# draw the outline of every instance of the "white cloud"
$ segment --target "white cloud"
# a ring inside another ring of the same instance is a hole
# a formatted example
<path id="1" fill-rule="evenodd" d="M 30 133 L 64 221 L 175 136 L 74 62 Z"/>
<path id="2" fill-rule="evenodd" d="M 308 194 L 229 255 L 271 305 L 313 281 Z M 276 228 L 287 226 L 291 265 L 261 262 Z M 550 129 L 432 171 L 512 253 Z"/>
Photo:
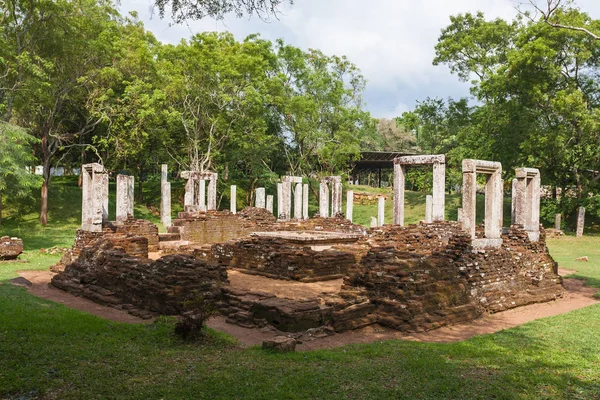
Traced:
<path id="1" fill-rule="evenodd" d="M 436 93 L 439 88 L 461 87 L 456 97 L 464 95 L 465 91 L 457 82 L 457 78 L 449 73 L 447 67 L 431 65 L 435 52 L 434 48 L 442 29 L 450 23 L 449 17 L 460 13 L 482 11 L 489 18 L 512 19 L 516 13 L 515 6 L 526 2 L 522 0 L 369 0 L 296 0 L 292 6 L 283 6 L 281 16 L 266 23 L 256 18 L 226 18 L 224 22 L 210 20 L 192 21 L 185 25 L 171 26 L 156 15 L 150 20 L 151 0 L 122 0 L 122 10 L 137 10 L 148 28 L 163 42 L 174 43 L 195 33 L 210 30 L 230 30 L 239 40 L 250 34 L 258 32 L 266 39 L 273 40 L 282 37 L 286 42 L 302 48 L 316 48 L 327 54 L 345 55 L 359 67 L 368 82 L 366 98 L 376 100 L 378 92 L 387 99 L 395 93 L 394 101 L 385 105 L 378 101 L 369 100 L 370 110 L 376 115 L 389 115 L 397 109 L 399 104 L 413 104 L 415 98 L 405 97 L 406 92 L 413 97 L 420 98 L 451 95 L 442 90 Z M 595 18 L 600 18 L 600 2 L 596 0 L 578 0 L 577 4 Z"/>

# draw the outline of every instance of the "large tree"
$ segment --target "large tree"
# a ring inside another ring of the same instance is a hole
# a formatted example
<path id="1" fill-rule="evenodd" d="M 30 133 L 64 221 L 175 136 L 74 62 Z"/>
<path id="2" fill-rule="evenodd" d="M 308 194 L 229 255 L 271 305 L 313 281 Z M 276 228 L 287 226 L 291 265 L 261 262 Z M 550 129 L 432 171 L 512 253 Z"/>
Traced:
<path id="1" fill-rule="evenodd" d="M 196 20 L 208 17 L 222 19 L 227 13 L 234 13 L 237 17 L 241 17 L 245 15 L 257 15 L 263 19 L 278 15 L 278 6 L 287 0 L 153 0 L 161 18 L 170 11 L 172 17 L 178 24 L 189 19 Z M 288 0 L 291 5 L 294 0 Z"/>

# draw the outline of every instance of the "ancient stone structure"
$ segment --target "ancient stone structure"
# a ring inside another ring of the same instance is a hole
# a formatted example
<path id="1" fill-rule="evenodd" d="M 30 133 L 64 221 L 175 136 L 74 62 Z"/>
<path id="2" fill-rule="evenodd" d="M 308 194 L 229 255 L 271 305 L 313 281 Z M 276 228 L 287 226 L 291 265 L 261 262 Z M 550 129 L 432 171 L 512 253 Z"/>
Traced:
<path id="1" fill-rule="evenodd" d="M 171 184 L 168 180 L 168 168 L 167 164 L 161 164 L 161 194 L 160 215 L 161 221 L 163 225 L 168 228 L 171 224 Z"/>
<path id="2" fill-rule="evenodd" d="M 561 230 L 561 221 L 562 217 L 560 213 L 556 213 L 558 214 L 555 214 L 555 229 L 558 230 L 556 231 Z"/>
<path id="3" fill-rule="evenodd" d="M 16 259 L 19 255 L 23 253 L 23 243 L 21 239 L 14 237 L 4 236 L 0 238 L 0 260 L 12 260 Z"/>
<path id="4" fill-rule="evenodd" d="M 104 223 L 108 221 L 108 175 L 101 164 L 95 163 L 82 165 L 82 224 L 81 228 L 86 231 L 95 232 L 100 232 Z"/>
<path id="5" fill-rule="evenodd" d="M 516 168 L 516 177 L 513 181 L 513 223 L 521 225 L 529 233 L 530 241 L 537 241 L 539 237 L 539 233 L 540 227 L 539 223 L 540 211 L 540 193 L 541 181 L 539 169 L 529 168 Z"/>
<path id="6" fill-rule="evenodd" d="M 214 172 L 181 171 L 181 176 L 182 178 L 187 180 L 185 187 L 184 206 L 184 210 L 187 212 L 203 212 L 216 209 L 217 185 L 218 174 Z M 208 181 L 208 194 L 206 194 L 206 181 Z"/>
<path id="7" fill-rule="evenodd" d="M 129 215 L 134 216 L 134 176 L 118 174 L 116 178 L 116 221 L 121 222 L 127 219 Z"/>
<path id="8" fill-rule="evenodd" d="M 426 195 L 425 219 L 425 223 L 429 223 L 433 222 L 433 196 L 431 195 Z"/>
<path id="9" fill-rule="evenodd" d="M 351 223 L 353 219 L 353 208 L 354 192 L 352 191 L 347 191 L 346 212 L 346 217 Z"/>
<path id="10" fill-rule="evenodd" d="M 582 237 L 584 232 L 585 215 L 585 211 L 586 211 L 584 207 L 579 207 L 578 212 L 577 222 L 576 231 L 576 237 Z"/>
<path id="11" fill-rule="evenodd" d="M 273 209 L 274 204 L 274 200 L 273 195 L 267 195 L 266 202 L 266 210 L 270 213 L 272 214 L 274 211 L 274 207 Z"/>
<path id="12" fill-rule="evenodd" d="M 231 185 L 230 188 L 230 211 L 233 215 L 237 213 L 237 189 L 236 185 Z"/>
<path id="13" fill-rule="evenodd" d="M 307 184 L 303 184 L 302 208 L 302 215 L 303 219 L 308 219 L 309 217 L 309 185 Z"/>
<path id="14" fill-rule="evenodd" d="M 499 247 L 502 243 L 501 233 L 503 214 L 502 210 L 503 196 L 503 182 L 501 177 L 502 169 L 501 163 L 481 160 L 465 159 L 462 163 L 463 176 L 462 223 L 462 228 L 473 238 L 473 247 Z M 476 200 L 477 182 L 476 177 L 478 173 L 486 175 L 485 196 L 485 217 L 484 221 L 485 231 L 483 238 L 476 238 Z"/>
<path id="15" fill-rule="evenodd" d="M 52 285 L 79 296 L 83 296 L 99 303 L 119 308 L 144 318 L 149 318 L 157 314 L 176 315 L 185 311 L 185 302 L 201 297 L 207 301 L 217 302 L 221 297 L 221 288 L 227 281 L 226 271 L 217 265 L 185 255 L 168 255 L 155 261 L 145 258 L 131 257 L 123 248 L 116 245 L 109 239 L 102 237 L 83 248 L 76 260 L 66 266 L 64 271 L 53 277 Z M 134 238 L 123 238 L 121 242 L 138 239 Z"/>
<path id="16" fill-rule="evenodd" d="M 255 191 L 255 207 L 258 208 L 266 208 L 266 195 L 265 188 L 257 188 Z"/>
<path id="17" fill-rule="evenodd" d="M 319 204 L 319 215 L 323 217 L 335 216 L 342 211 L 342 185 L 341 176 L 328 176 L 320 179 Z M 330 196 L 331 198 L 331 215 L 329 206 Z"/>
<path id="18" fill-rule="evenodd" d="M 406 169 L 408 166 L 423 165 L 433 165 L 433 190 L 431 210 L 432 221 L 444 221 L 445 199 L 445 155 L 422 155 L 420 156 L 410 156 L 398 157 L 394 159 L 394 224 L 404 226 L 404 198 Z"/>
<path id="19" fill-rule="evenodd" d="M 292 176 L 283 176 L 281 184 L 278 184 L 278 219 L 285 221 L 290 220 L 294 215 L 294 218 L 298 219 L 302 218 L 302 177 Z M 293 190 L 294 202 L 294 212 L 292 215 L 292 192 Z"/>
<path id="20" fill-rule="evenodd" d="M 385 197 L 381 196 L 378 199 L 378 210 L 377 225 L 379 226 L 383 226 L 385 221 Z"/>

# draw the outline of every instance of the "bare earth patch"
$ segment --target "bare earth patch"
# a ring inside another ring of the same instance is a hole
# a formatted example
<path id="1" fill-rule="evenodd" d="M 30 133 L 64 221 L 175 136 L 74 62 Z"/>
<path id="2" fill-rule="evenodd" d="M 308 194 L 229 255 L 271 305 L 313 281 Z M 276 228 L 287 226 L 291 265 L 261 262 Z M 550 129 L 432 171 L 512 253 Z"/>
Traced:
<path id="1" fill-rule="evenodd" d="M 599 289 L 585 286 L 583 281 L 575 279 L 564 279 L 564 286 L 567 292 L 564 298 L 550 302 L 525 306 L 486 316 L 470 323 L 443 327 L 432 331 L 420 333 L 410 333 L 400 332 L 376 325 L 369 326 L 361 329 L 318 338 L 305 335 L 302 339 L 302 343 L 297 346 L 297 350 L 307 350 L 338 347 L 354 343 L 367 343 L 384 340 L 397 339 L 430 342 L 452 342 L 464 340 L 477 335 L 486 334 L 517 326 L 536 319 L 552 316 L 568 312 L 597 303 L 593 296 Z M 105 319 L 129 323 L 142 323 L 147 322 L 122 311 L 109 307 L 102 306 L 84 298 L 77 297 L 48 285 L 52 276 L 51 271 L 20 271 L 19 275 L 32 283 L 27 289 L 33 295 L 60 303 L 72 308 L 91 313 Z M 281 297 L 300 299 L 313 298 L 320 294 L 332 294 L 338 292 L 341 285 L 341 279 L 307 284 L 298 282 L 269 279 L 258 276 L 247 275 L 236 271 L 228 271 L 230 283 L 234 287 L 248 290 L 269 292 Z M 219 316 L 210 320 L 208 324 L 211 328 L 228 333 L 236 338 L 244 346 L 260 345 L 262 341 L 278 334 L 277 332 L 266 328 L 260 329 L 248 329 L 226 323 L 225 318 Z M 576 272 L 567 270 L 559 269 L 559 275 L 566 275 Z"/>

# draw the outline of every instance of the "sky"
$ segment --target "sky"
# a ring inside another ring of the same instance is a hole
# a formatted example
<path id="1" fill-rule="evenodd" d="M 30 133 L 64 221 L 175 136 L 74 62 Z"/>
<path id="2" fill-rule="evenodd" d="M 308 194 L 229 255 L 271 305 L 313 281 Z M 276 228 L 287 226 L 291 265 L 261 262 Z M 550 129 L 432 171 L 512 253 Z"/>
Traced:
<path id="1" fill-rule="evenodd" d="M 208 19 L 177 25 L 169 18 L 161 19 L 152 7 L 152 0 L 121 0 L 120 10 L 124 14 L 134 9 L 145 25 L 161 42 L 175 44 L 182 39 L 204 31 L 231 31 L 238 41 L 251 34 L 260 33 L 261 37 L 273 41 L 281 37 L 287 43 L 306 50 L 310 48 L 318 49 L 328 55 L 344 55 L 360 69 L 367 82 L 364 98 L 368 110 L 376 118 L 392 118 L 412 109 L 421 101 L 428 97 L 453 98 L 469 97 L 469 85 L 458 80 L 445 65 L 434 66 L 435 46 L 442 29 L 450 24 L 450 16 L 461 13 L 482 11 L 487 19 L 500 18 L 511 20 L 517 13 L 516 6 L 527 7 L 528 0 L 302 0 L 295 0 L 293 5 L 286 4 L 282 6 L 280 15 L 265 22 L 256 17 L 237 18 L 228 15 L 223 21 Z M 575 5 L 595 19 L 600 19 L 600 0 L 575 0 Z"/>

